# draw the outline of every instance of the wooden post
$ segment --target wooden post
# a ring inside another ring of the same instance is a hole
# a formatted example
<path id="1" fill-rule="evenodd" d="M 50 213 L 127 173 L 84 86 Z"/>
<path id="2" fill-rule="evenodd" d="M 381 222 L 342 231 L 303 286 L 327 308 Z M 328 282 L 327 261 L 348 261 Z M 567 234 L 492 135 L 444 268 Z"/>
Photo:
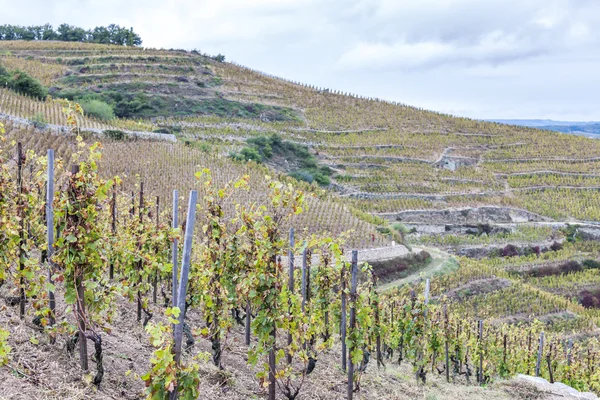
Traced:
<path id="1" fill-rule="evenodd" d="M 276 336 L 277 330 L 275 321 L 273 321 L 273 325 L 271 335 L 273 343 L 269 351 L 268 356 L 268 364 L 269 372 L 268 377 L 269 381 L 268 392 L 268 396 L 269 400 L 276 400 L 276 351 L 277 341 Z"/>
<path id="2" fill-rule="evenodd" d="M 426 322 L 428 307 L 430 287 L 430 281 L 431 280 L 427 279 L 425 284 L 424 295 L 424 310 L 423 314 L 424 322 L 425 324 Z M 425 379 L 424 366 L 418 366 L 415 377 L 417 381 L 420 379 L 425 383 Z M 419 362 L 423 359 L 423 350 L 422 348 L 418 350 L 417 358 Z M 410 294 L 414 302 L 414 291 Z"/>
<path id="3" fill-rule="evenodd" d="M 178 276 L 178 240 L 174 238 L 172 245 L 172 307 L 178 307 L 177 301 Z M 173 198 L 172 221 L 172 228 L 175 229 L 179 227 L 178 218 L 178 190 L 173 190 Z"/>
<path id="4" fill-rule="evenodd" d="M 142 301 L 141 294 L 140 290 L 142 281 L 141 274 L 143 266 L 142 259 L 141 261 L 141 257 L 137 265 L 137 269 L 140 276 L 138 281 L 137 300 L 137 321 L 139 322 L 141 321 L 142 307 Z M 144 192 L 143 181 L 140 185 L 139 202 L 139 222 L 141 226 L 143 219 L 143 206 Z M 138 246 L 138 251 L 142 252 L 141 251 L 141 242 Z"/>
<path id="5" fill-rule="evenodd" d="M 508 371 L 507 356 L 507 336 L 505 333 L 503 336 L 503 362 L 504 366 Z"/>
<path id="6" fill-rule="evenodd" d="M 155 272 L 155 275 L 153 281 L 153 303 L 156 304 L 157 302 L 157 297 L 158 275 L 158 268 Z M 159 219 L 160 201 L 160 197 L 156 195 L 156 227 L 158 231 L 159 223 Z"/>
<path id="7" fill-rule="evenodd" d="M 444 321 L 445 327 L 444 331 L 445 333 L 445 353 L 446 379 L 449 384 L 450 380 L 450 373 L 449 369 L 450 367 L 449 360 L 449 356 L 448 352 L 449 348 L 449 337 L 448 339 L 449 331 L 449 320 L 447 310 L 447 306 L 448 305 L 444 304 L 444 308 L 443 310 L 445 323 Z"/>
<path id="8" fill-rule="evenodd" d="M 181 275 L 178 287 L 178 297 L 177 304 L 180 310 L 179 321 L 175 328 L 174 334 L 175 342 L 175 361 L 179 364 L 181 359 L 183 328 L 184 321 L 186 310 L 186 298 L 192 248 L 196 209 L 197 195 L 197 191 L 193 190 L 190 193 L 187 216 L 181 270 Z"/>
<path id="9" fill-rule="evenodd" d="M 49 149 L 47 153 L 47 179 L 46 202 L 47 243 L 48 280 L 48 281 L 52 286 L 53 282 L 52 278 L 53 272 L 52 258 L 54 251 L 54 216 L 53 212 L 54 190 L 54 150 Z M 54 290 L 49 289 L 48 292 L 50 313 L 49 318 L 49 325 L 52 326 L 55 324 L 55 308 L 56 306 Z M 54 343 L 54 337 L 50 340 Z"/>
<path id="10" fill-rule="evenodd" d="M 307 261 L 307 248 L 305 247 L 302 253 L 302 278 L 301 287 L 302 301 L 301 306 L 303 314 L 305 313 L 306 305 L 308 300 L 307 293 L 308 278 Z M 303 344 L 303 349 L 306 350 L 306 341 Z"/>
<path id="11" fill-rule="evenodd" d="M 424 293 L 424 303 L 426 307 L 428 305 L 430 292 L 430 279 L 426 279 L 426 283 Z M 427 307 L 425 309 L 425 315 L 427 315 Z"/>
<path id="12" fill-rule="evenodd" d="M 377 330 L 376 339 L 376 352 L 377 366 L 379 369 L 382 364 L 383 366 L 383 362 L 381 350 L 381 345 L 380 324 L 379 301 L 377 297 L 373 304 L 374 310 L 375 326 Z M 372 282 L 372 286 L 371 290 L 375 290 L 376 284 L 376 276 L 371 271 Z"/>
<path id="13" fill-rule="evenodd" d="M 21 142 L 17 142 L 17 176 L 18 198 L 17 206 L 18 208 L 18 214 L 20 219 L 19 240 L 19 246 L 18 250 L 19 260 L 19 270 L 20 276 L 19 280 L 20 300 L 20 310 L 19 314 L 21 319 L 23 319 L 25 314 L 25 307 L 26 299 L 24 287 L 25 283 L 22 273 L 24 269 L 24 261 L 25 257 L 24 244 L 25 240 L 24 211 L 25 206 L 22 199 L 23 193 L 23 155 Z"/>
<path id="14" fill-rule="evenodd" d="M 133 219 L 135 214 L 135 194 L 132 190 L 131 196 L 132 204 L 131 203 L 130 215 L 131 219 Z"/>
<path id="15" fill-rule="evenodd" d="M 294 292 L 294 256 L 293 252 L 294 246 L 294 228 L 290 228 L 289 237 L 289 247 L 288 253 L 289 267 L 289 271 L 288 288 L 291 296 Z M 288 343 L 288 348 L 291 347 L 292 341 L 292 334 L 288 332 L 287 345 Z M 292 360 L 292 356 L 290 351 L 288 351 L 287 360 L 288 364 L 291 364 Z M 290 316 L 291 314 L 291 303 L 290 305 Z"/>
<path id="16" fill-rule="evenodd" d="M 483 320 L 479 320 L 478 325 L 478 338 L 480 347 L 479 354 L 478 379 L 478 383 L 483 385 Z"/>
<path id="17" fill-rule="evenodd" d="M 78 330 L 78 338 L 80 357 L 80 363 L 82 370 L 86 371 L 88 370 L 87 345 L 85 316 L 85 299 L 84 295 L 85 290 L 83 284 L 83 276 L 77 276 L 75 281 L 77 301 L 76 302 Z M 72 175 L 71 180 L 78 173 L 80 168 L 79 165 L 72 165 L 71 170 Z M 74 197 L 73 193 L 70 197 Z"/>
<path id="18" fill-rule="evenodd" d="M 539 342 L 539 346 L 537 359 L 535 373 L 537 378 L 540 376 L 540 369 L 542 356 L 543 352 L 544 336 L 544 332 L 541 332 Z"/>
<path id="19" fill-rule="evenodd" d="M 302 311 L 305 312 L 305 309 L 307 301 L 307 285 L 308 281 L 307 270 L 307 250 L 308 249 L 304 248 L 302 254 L 302 286 L 301 291 L 302 289 Z"/>
<path id="20" fill-rule="evenodd" d="M 553 348 L 553 345 L 551 344 L 548 352 L 546 356 L 547 364 L 549 373 L 550 383 L 554 383 L 554 379 L 552 366 L 551 361 L 551 356 Z"/>
<path id="21" fill-rule="evenodd" d="M 341 317 L 340 330 L 342 350 L 341 366 L 343 371 L 346 371 L 347 367 L 347 355 L 346 338 L 347 318 L 346 314 L 347 310 L 346 281 L 346 265 L 345 260 L 341 272 L 341 279 L 340 277 L 341 285 Z"/>
<path id="22" fill-rule="evenodd" d="M 251 306 L 249 298 L 246 303 L 246 307 L 245 326 L 245 343 L 248 347 L 251 343 Z"/>
<path id="23" fill-rule="evenodd" d="M 567 357 L 567 365 L 570 366 L 571 366 L 572 358 L 572 353 L 573 341 L 571 338 L 568 340 Z"/>
<path id="24" fill-rule="evenodd" d="M 349 327 L 351 336 L 356 326 L 356 311 L 358 268 L 358 252 L 355 250 L 352 251 L 351 278 L 350 306 L 350 316 Z M 347 400 L 352 400 L 354 387 L 353 383 L 354 371 L 354 365 L 352 361 L 352 352 L 355 350 L 352 344 L 349 349 L 347 395 Z"/>
<path id="25" fill-rule="evenodd" d="M 113 240 L 116 240 L 117 229 L 116 226 L 116 186 L 113 186 L 112 200 L 111 205 L 111 217 L 112 221 L 111 228 L 111 232 L 113 236 Z M 114 277 L 114 262 L 111 257 L 111 259 L 109 267 L 109 278 L 112 280 Z"/>

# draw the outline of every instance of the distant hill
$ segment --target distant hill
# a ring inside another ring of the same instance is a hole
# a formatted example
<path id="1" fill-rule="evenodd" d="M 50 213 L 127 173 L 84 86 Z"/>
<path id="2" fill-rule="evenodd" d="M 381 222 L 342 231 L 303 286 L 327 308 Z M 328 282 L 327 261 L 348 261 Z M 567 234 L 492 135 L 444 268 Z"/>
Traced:
<path id="1" fill-rule="evenodd" d="M 557 121 L 546 119 L 493 119 L 487 121 L 510 125 L 522 126 L 567 133 L 590 136 L 600 135 L 600 122 L 596 121 L 590 121 L 586 122 L 580 121 Z"/>

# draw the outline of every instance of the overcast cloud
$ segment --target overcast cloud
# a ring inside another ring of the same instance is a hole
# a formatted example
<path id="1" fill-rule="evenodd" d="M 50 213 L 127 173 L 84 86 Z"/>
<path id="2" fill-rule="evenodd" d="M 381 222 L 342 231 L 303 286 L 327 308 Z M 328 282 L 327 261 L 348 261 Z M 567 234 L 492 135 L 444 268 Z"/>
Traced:
<path id="1" fill-rule="evenodd" d="M 476 118 L 548 118 L 564 120 L 600 120 L 600 0 L 215 0 L 211 1 L 199 0 L 38 0 L 28 1 L 0 0 L 0 23 L 27 25 L 49 23 L 56 26 L 63 22 L 88 28 L 113 23 L 135 28 L 148 47 L 197 49 L 212 54 L 222 53 L 230 60 L 283 77 L 324 87 L 394 100 L 421 107 Z"/>

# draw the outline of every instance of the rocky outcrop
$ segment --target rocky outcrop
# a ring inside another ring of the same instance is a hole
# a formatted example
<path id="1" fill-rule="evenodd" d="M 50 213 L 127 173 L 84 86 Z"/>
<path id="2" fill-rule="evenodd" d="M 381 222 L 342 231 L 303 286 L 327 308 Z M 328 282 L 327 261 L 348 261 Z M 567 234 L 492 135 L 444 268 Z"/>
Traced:
<path id="1" fill-rule="evenodd" d="M 573 388 L 565 384 L 559 382 L 551 383 L 542 378 L 519 374 L 514 380 L 520 383 L 524 383 L 533 386 L 541 393 L 543 393 L 543 397 L 537 397 L 546 400 L 562 399 L 563 400 L 597 400 L 598 398 L 596 395 L 590 392 L 580 392 Z"/>
<path id="2" fill-rule="evenodd" d="M 462 247 L 456 250 L 457 255 L 466 257 L 479 259 L 498 254 L 509 244 L 505 243 L 503 244 L 497 244 L 474 246 L 468 246 Z M 529 254 L 535 250 L 543 253 L 551 251 L 552 246 L 556 243 L 563 243 L 564 239 L 560 239 L 555 241 L 548 241 L 539 243 L 513 244 L 510 245 L 520 254 Z"/>
<path id="3" fill-rule="evenodd" d="M 402 211 L 401 212 L 376 214 L 391 221 L 400 221 L 408 223 L 420 223 L 434 225 L 442 224 L 449 225 L 481 224 L 490 223 L 514 223 L 529 222 L 552 221 L 551 219 L 525 210 L 505 207 L 486 206 L 475 208 L 468 208 L 437 210 L 416 210 Z"/>

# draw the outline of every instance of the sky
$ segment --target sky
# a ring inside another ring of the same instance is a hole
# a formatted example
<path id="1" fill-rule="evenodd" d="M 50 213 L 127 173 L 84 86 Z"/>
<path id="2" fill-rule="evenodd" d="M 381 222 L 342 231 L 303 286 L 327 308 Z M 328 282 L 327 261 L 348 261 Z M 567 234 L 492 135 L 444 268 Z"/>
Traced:
<path id="1" fill-rule="evenodd" d="M 275 75 L 321 87 L 391 100 L 442 112 L 475 118 L 509 118 L 570 120 L 577 121 L 600 120 L 600 0 L 211 0 L 22 0 L 0 0 L 0 24 L 34 25 L 48 23 L 56 26 L 63 22 L 87 28 L 114 23 L 132 28 L 142 36 L 144 47 L 196 49 L 211 54 L 223 53 L 228 60 Z"/>

